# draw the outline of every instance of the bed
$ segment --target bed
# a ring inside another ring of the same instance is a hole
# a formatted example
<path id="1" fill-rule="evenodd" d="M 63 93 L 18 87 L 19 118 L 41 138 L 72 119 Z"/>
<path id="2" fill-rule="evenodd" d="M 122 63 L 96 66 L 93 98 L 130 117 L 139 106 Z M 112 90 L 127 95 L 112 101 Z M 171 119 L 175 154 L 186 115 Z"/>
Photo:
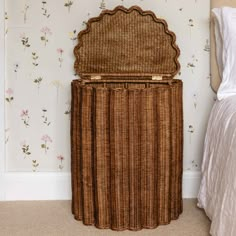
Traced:
<path id="1" fill-rule="evenodd" d="M 235 81 L 236 68 L 236 0 L 212 0 L 212 22 L 216 22 L 211 26 L 211 73 L 212 71 L 211 85 L 214 91 L 217 92 L 217 99 L 212 109 L 209 120 L 205 140 L 202 167 L 202 179 L 198 196 L 198 206 L 204 209 L 207 215 L 212 220 L 210 234 L 214 236 L 235 236 L 236 234 L 236 144 L 236 79 Z"/>

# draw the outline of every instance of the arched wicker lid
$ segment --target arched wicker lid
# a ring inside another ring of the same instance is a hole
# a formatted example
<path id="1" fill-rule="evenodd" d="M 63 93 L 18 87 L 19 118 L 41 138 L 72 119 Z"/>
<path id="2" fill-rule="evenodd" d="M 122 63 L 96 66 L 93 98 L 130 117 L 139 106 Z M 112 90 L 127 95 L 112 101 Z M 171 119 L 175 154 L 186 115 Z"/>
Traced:
<path id="1" fill-rule="evenodd" d="M 88 21 L 87 28 L 79 33 L 78 38 L 79 43 L 74 49 L 74 53 L 76 58 L 75 65 L 75 69 L 77 73 L 82 78 L 88 78 L 94 75 L 107 76 L 153 76 L 157 75 L 169 77 L 171 78 L 178 73 L 180 66 L 178 59 L 180 51 L 176 43 L 176 37 L 174 33 L 168 30 L 167 24 L 165 20 L 157 18 L 153 12 L 149 11 L 144 11 L 140 8 L 136 6 L 127 9 L 122 6 L 118 6 L 113 10 L 104 10 L 99 17 L 92 18 Z"/>

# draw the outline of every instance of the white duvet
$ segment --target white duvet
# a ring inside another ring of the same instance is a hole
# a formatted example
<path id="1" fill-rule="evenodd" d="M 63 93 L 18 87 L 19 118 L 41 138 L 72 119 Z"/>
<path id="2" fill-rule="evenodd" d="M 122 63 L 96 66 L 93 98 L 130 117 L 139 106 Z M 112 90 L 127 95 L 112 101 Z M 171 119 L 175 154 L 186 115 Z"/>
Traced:
<path id="1" fill-rule="evenodd" d="M 236 236 L 236 94 L 220 101 L 216 101 L 214 105 L 210 116 L 205 141 L 204 153 L 202 167 L 202 180 L 198 197 L 198 206 L 204 209 L 206 213 L 211 220 L 212 221 L 210 233 L 214 236 Z"/>

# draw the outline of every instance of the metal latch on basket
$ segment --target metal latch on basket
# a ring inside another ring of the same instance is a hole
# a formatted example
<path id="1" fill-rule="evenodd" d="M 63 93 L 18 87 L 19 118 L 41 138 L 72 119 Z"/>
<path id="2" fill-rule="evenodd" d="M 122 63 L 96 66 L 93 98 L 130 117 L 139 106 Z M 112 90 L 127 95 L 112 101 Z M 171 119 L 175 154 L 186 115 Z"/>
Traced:
<path id="1" fill-rule="evenodd" d="M 162 76 L 158 75 L 154 75 L 156 76 L 152 76 L 152 80 L 162 80 Z"/>
<path id="2" fill-rule="evenodd" d="M 101 76 L 99 75 L 92 75 L 91 78 L 91 80 L 101 80 Z"/>

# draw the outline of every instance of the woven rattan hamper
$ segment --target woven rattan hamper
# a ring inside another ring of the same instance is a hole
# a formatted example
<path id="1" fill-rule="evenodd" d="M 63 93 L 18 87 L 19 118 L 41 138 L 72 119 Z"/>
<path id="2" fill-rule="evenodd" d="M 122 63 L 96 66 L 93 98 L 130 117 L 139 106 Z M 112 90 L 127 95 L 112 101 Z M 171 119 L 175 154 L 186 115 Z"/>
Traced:
<path id="1" fill-rule="evenodd" d="M 76 219 L 87 225 L 94 225 L 99 228 L 109 228 L 115 230 L 139 230 L 143 228 L 154 228 L 160 225 L 167 224 L 172 220 L 178 218 L 182 211 L 182 160 L 183 138 L 182 87 L 182 81 L 173 77 L 178 73 L 180 66 L 178 62 L 179 50 L 176 44 L 175 34 L 169 31 L 165 21 L 156 17 L 151 11 L 144 11 L 136 6 L 127 9 L 119 5 L 113 11 L 107 10 L 103 11 L 99 17 L 90 19 L 85 30 L 81 31 L 78 36 L 79 44 L 73 49 L 76 58 L 75 67 L 80 79 L 72 81 L 71 147 L 72 155 L 72 211 Z"/>

